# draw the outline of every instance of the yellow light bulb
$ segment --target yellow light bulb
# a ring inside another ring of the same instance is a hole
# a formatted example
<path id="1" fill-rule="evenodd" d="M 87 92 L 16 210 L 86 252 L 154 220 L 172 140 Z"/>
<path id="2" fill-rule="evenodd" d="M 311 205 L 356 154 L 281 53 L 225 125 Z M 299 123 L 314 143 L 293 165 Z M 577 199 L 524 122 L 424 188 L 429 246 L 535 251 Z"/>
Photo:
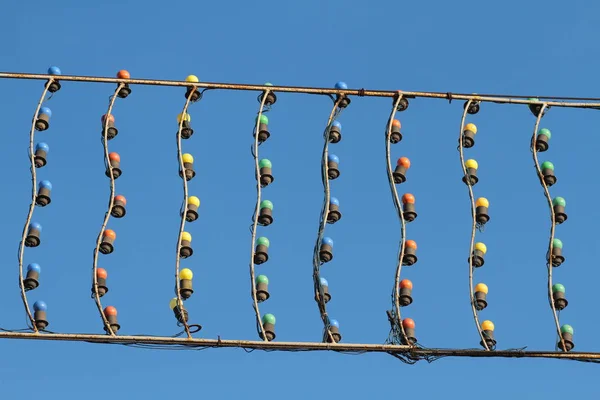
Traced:
<path id="1" fill-rule="evenodd" d="M 171 298 L 169 305 L 172 310 L 178 305 L 178 300 L 177 298 L 173 298 L 172 300 Z"/>
<path id="2" fill-rule="evenodd" d="M 180 277 L 180 279 L 192 280 L 193 276 L 193 272 L 190 269 L 186 268 L 181 270 L 179 275 Z"/>
<path id="3" fill-rule="evenodd" d="M 194 75 L 190 75 L 186 77 L 186 82 L 194 83 L 198 83 L 199 81 L 198 77 Z"/>
<path id="4" fill-rule="evenodd" d="M 478 169 L 478 165 L 477 161 L 473 159 L 470 159 L 465 162 L 465 167 L 477 170 Z"/>
<path id="5" fill-rule="evenodd" d="M 464 130 L 472 131 L 475 135 L 477 132 L 477 128 L 475 124 L 471 123 L 470 123 L 465 126 Z"/>
<path id="6" fill-rule="evenodd" d="M 191 154 L 187 153 L 186 153 L 182 155 L 182 159 L 184 163 L 188 163 L 193 164 L 194 160 L 193 156 Z"/>
<path id="7" fill-rule="evenodd" d="M 186 241 L 190 242 L 192 241 L 192 237 L 190 233 L 186 232 L 183 232 L 181 238 L 182 241 Z"/>
<path id="8" fill-rule="evenodd" d="M 480 197 L 482 198 L 478 198 L 476 202 L 476 207 L 489 207 L 489 202 L 486 198 Z"/>
<path id="9" fill-rule="evenodd" d="M 495 327 L 493 323 L 491 321 L 487 320 L 486 320 L 482 322 L 481 326 L 482 330 L 494 331 Z"/>
<path id="10" fill-rule="evenodd" d="M 488 287 L 486 284 L 480 283 L 478 284 L 477 284 L 475 288 L 475 292 L 482 292 L 486 294 L 488 294 Z"/>
<path id="11" fill-rule="evenodd" d="M 486 254 L 487 250 L 487 246 L 483 243 L 481 242 L 477 242 L 474 247 L 475 249 L 480 251 L 484 254 Z"/>
<path id="12" fill-rule="evenodd" d="M 191 122 L 191 118 L 190 114 L 184 113 L 186 114 L 180 113 L 177 117 L 177 122 L 181 123 L 182 119 L 188 122 Z"/>
<path id="13" fill-rule="evenodd" d="M 196 206 L 197 207 L 201 206 L 200 205 L 200 199 L 198 197 L 194 196 L 190 196 L 188 199 L 188 204 L 191 204 Z"/>

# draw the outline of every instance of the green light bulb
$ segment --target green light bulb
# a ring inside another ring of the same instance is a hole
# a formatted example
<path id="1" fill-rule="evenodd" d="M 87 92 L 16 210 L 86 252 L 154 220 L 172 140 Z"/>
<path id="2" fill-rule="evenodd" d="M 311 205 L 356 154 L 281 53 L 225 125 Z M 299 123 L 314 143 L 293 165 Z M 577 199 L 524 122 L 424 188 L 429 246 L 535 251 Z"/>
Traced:
<path id="1" fill-rule="evenodd" d="M 259 245 L 263 245 L 267 247 L 267 249 L 270 245 L 270 244 L 269 240 L 265 237 L 259 237 L 256 242 L 257 246 Z"/>
<path id="2" fill-rule="evenodd" d="M 547 169 L 554 171 L 554 166 L 551 162 L 547 161 L 546 161 L 542 163 L 541 168 L 542 170 Z"/>
<path id="3" fill-rule="evenodd" d="M 559 283 L 552 285 L 552 292 L 554 293 L 556 292 L 565 293 L 565 287 L 561 284 L 557 284 Z"/>
<path id="4" fill-rule="evenodd" d="M 265 324 L 270 323 L 270 324 L 275 325 L 276 321 L 276 319 L 274 315 L 272 314 L 265 314 L 262 319 L 264 325 Z"/>
<path id="5" fill-rule="evenodd" d="M 272 164 L 270 160 L 266 159 L 261 159 L 259 163 L 259 167 L 262 168 L 272 168 Z"/>
<path id="6" fill-rule="evenodd" d="M 266 115 L 262 114 L 261 113 L 260 119 L 260 123 L 268 125 L 269 121 L 268 117 Z M 255 122 L 259 121 L 258 116 L 255 118 Z"/>
<path id="7" fill-rule="evenodd" d="M 273 210 L 273 203 L 271 201 L 267 200 L 263 200 L 260 204 L 260 208 L 267 208 L 271 210 Z"/>
<path id="8" fill-rule="evenodd" d="M 256 283 L 267 284 L 268 286 L 269 282 L 269 281 L 266 275 L 259 275 L 256 279 Z"/>
<path id="9" fill-rule="evenodd" d="M 566 206 L 566 202 L 564 198 L 560 197 L 555 197 L 552 202 L 553 206 L 560 206 L 564 207 Z"/>
<path id="10" fill-rule="evenodd" d="M 563 247 L 563 242 L 559 239 L 555 238 L 553 241 L 553 247 L 560 249 L 564 248 Z"/>
<path id="11" fill-rule="evenodd" d="M 273 84 L 269 82 L 268 82 L 263 85 L 265 86 L 273 86 Z"/>
<path id="12" fill-rule="evenodd" d="M 566 325 L 562 325 L 560 331 L 561 329 L 561 333 L 568 333 L 572 335 L 573 335 L 574 331 L 571 325 L 565 324 Z"/>
<path id="13" fill-rule="evenodd" d="M 549 139 L 551 139 L 551 132 L 550 130 L 546 128 L 543 128 L 538 131 L 538 136 L 540 135 L 544 135 Z"/>

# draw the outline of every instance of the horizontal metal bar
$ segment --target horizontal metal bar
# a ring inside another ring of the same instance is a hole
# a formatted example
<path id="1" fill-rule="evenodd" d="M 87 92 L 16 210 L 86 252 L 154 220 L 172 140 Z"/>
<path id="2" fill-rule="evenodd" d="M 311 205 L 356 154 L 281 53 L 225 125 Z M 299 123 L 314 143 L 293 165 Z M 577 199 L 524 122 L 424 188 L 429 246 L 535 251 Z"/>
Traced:
<path id="1" fill-rule="evenodd" d="M 183 81 L 141 79 L 125 79 L 106 77 L 56 75 L 0 72 L 0 78 L 11 79 L 26 79 L 43 80 L 54 79 L 62 81 L 90 82 L 101 83 L 111 83 L 115 84 L 124 83 L 132 85 L 146 85 L 180 87 L 196 86 L 201 88 L 231 90 L 263 91 L 269 89 L 275 92 L 282 92 L 327 95 L 345 94 L 349 96 L 370 97 L 394 97 L 398 91 L 392 91 L 357 89 L 349 89 L 345 90 L 329 88 L 283 86 L 274 86 L 204 82 L 192 83 Z M 542 98 L 538 96 L 542 100 L 536 101 L 525 99 L 520 96 L 516 98 L 504 95 L 484 95 L 457 93 L 423 92 L 402 91 L 405 97 L 430 98 L 449 100 L 471 100 L 483 102 L 490 102 L 504 104 L 540 104 L 545 103 L 549 106 L 560 107 L 587 108 L 600 108 L 600 101 L 592 102 L 581 102 L 553 101 L 551 97 Z M 582 98 L 570 98 L 575 101 Z"/>
<path id="2" fill-rule="evenodd" d="M 370 352 L 389 353 L 420 357 L 426 356 L 437 357 L 475 357 L 498 358 L 544 358 L 567 359 L 586 361 L 600 360 L 600 353 L 572 352 L 554 352 L 507 350 L 489 351 L 473 349 L 436 349 L 412 348 L 402 345 L 370 344 L 301 342 L 274 342 L 235 340 L 183 338 L 147 336 L 115 336 L 91 334 L 32 333 L 20 332 L 0 332 L 0 339 L 17 339 L 84 342 L 112 344 L 137 344 L 185 346 L 192 347 L 222 347 L 267 350 L 294 351 L 326 351 L 349 352 Z"/>

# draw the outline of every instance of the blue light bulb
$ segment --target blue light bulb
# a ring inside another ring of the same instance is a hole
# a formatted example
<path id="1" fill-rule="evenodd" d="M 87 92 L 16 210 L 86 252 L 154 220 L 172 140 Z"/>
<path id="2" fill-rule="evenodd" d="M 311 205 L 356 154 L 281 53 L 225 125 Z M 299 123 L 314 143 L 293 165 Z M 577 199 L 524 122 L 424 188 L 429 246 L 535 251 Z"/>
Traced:
<path id="1" fill-rule="evenodd" d="M 39 231 L 40 232 L 42 231 L 42 227 L 41 224 L 37 223 L 38 222 L 34 222 L 29 225 L 29 229 L 35 229 Z"/>
<path id="2" fill-rule="evenodd" d="M 342 81 L 340 81 L 336 83 L 335 86 L 336 89 L 340 89 L 344 90 L 349 88 L 348 87 L 346 83 Z"/>
<path id="3" fill-rule="evenodd" d="M 47 309 L 47 304 L 43 301 L 36 301 L 33 306 L 34 310 L 37 311 L 46 311 Z"/>
<path id="4" fill-rule="evenodd" d="M 334 154 L 329 154 L 328 157 L 328 161 L 330 162 L 334 162 L 339 164 L 339 158 Z"/>
<path id="5" fill-rule="evenodd" d="M 338 121 L 337 120 L 333 122 L 332 125 L 333 126 L 337 127 L 340 131 L 342 128 L 342 124 Z"/>
<path id="6" fill-rule="evenodd" d="M 330 324 L 331 326 L 339 328 L 339 323 L 338 321 L 334 319 L 330 319 Z"/>
<path id="7" fill-rule="evenodd" d="M 55 66 L 51 66 L 48 70 L 48 74 L 51 75 L 61 75 L 61 71 L 59 67 Z"/>
<path id="8" fill-rule="evenodd" d="M 36 151 L 41 150 L 46 152 L 47 153 L 49 152 L 49 148 L 48 144 L 44 143 L 45 142 L 41 142 L 37 144 L 35 148 Z"/>
<path id="9" fill-rule="evenodd" d="M 39 112 L 38 115 L 45 114 L 49 116 L 50 118 L 52 115 L 52 111 L 47 107 L 41 107 Z"/>
<path id="10" fill-rule="evenodd" d="M 52 186 L 51 182 L 47 180 L 44 180 L 39 183 L 40 188 L 44 188 L 50 190 L 52 190 Z"/>
<path id="11" fill-rule="evenodd" d="M 338 206 L 339 206 L 339 200 L 337 198 L 333 197 L 331 197 L 330 200 L 330 204 L 332 204 Z"/>
<path id="12" fill-rule="evenodd" d="M 39 264 L 35 263 L 32 263 L 28 265 L 27 270 L 29 273 L 30 271 L 39 273 L 41 272 L 41 268 Z"/>
<path id="13" fill-rule="evenodd" d="M 324 237 L 322 240 L 322 245 L 330 245 L 328 246 L 333 247 L 333 241 L 332 239 L 328 237 Z"/>
<path id="14" fill-rule="evenodd" d="M 327 286 L 328 288 L 328 282 L 325 278 L 321 277 L 320 280 L 320 285 L 323 286 Z"/>

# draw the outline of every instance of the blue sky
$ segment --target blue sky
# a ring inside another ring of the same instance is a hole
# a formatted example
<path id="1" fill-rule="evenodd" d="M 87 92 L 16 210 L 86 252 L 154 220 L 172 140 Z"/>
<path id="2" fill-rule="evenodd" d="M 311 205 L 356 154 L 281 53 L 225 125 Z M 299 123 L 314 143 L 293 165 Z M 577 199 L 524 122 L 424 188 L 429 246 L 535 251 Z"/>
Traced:
<path id="1" fill-rule="evenodd" d="M 64 74 L 113 76 L 119 69 L 128 69 L 133 77 L 182 80 L 191 73 L 206 81 L 329 87 L 341 79 L 353 88 L 391 89 L 595 97 L 600 87 L 594 78 L 600 66 L 596 43 L 598 6 L 587 2 L 504 2 L 500 5 L 461 5 L 442 2 L 339 2 L 307 0 L 296 4 L 275 1 L 222 3 L 106 1 L 95 5 L 72 1 L 34 2 L 4 5 L 2 70 L 42 73 L 51 65 L 59 65 Z M 446 359 L 407 367 L 386 354 L 353 356 L 330 353 L 250 353 L 229 349 L 181 352 L 156 351 L 87 344 L 0 340 L 0 393 L 10 399 L 28 389 L 43 392 L 47 397 L 103 399 L 106 392 L 149 399 L 197 393 L 215 398 L 274 396 L 300 400 L 318 392 L 339 397 L 402 395 L 435 397 L 485 393 L 490 400 L 508 396 L 557 398 L 568 395 L 586 398 L 593 390 L 594 365 L 538 360 Z M 179 331 L 168 305 L 172 295 L 178 215 L 182 194 L 176 155 L 176 118 L 184 103 L 184 89 L 134 86 L 131 97 L 117 102 L 113 111 L 120 134 L 109 146 L 121 155 L 123 175 L 116 183 L 118 193 L 128 197 L 127 216 L 108 225 L 118 233 L 113 255 L 101 256 L 100 266 L 108 270 L 110 291 L 102 302 L 118 308 L 122 334 L 172 335 Z M 484 104 L 480 113 L 467 121 L 478 124 L 477 145 L 466 153 L 479 161 L 480 179 L 474 193 L 489 198 L 491 220 L 479 238 L 489 246 L 485 266 L 476 271 L 476 281 L 489 285 L 488 308 L 480 315 L 495 322 L 498 348 L 554 349 L 556 335 L 546 296 L 545 256 L 549 227 L 548 208 L 528 148 L 535 119 L 524 106 Z M 258 108 L 256 93 L 212 91 L 190 108 L 195 135 L 183 145 L 195 158 L 196 178 L 190 182 L 190 193 L 201 198 L 200 219 L 189 226 L 196 254 L 181 264 L 194 270 L 195 293 L 187 303 L 191 322 L 204 325 L 199 337 L 256 339 L 248 278 L 249 226 L 255 199 L 251 146 L 253 121 Z M 468 287 L 469 203 L 456 148 L 462 103 L 417 99 L 400 116 L 404 140 L 393 148 L 394 157 L 408 156 L 413 163 L 401 191 L 415 194 L 419 218 L 408 226 L 408 238 L 418 242 L 419 262 L 402 273 L 414 283 L 414 302 L 403 314 L 415 320 L 418 340 L 427 347 L 477 348 L 479 341 L 470 311 Z M 52 205 L 35 209 L 34 220 L 44 225 L 41 247 L 26 250 L 25 263 L 38 262 L 42 268 L 41 286 L 28 297 L 48 303 L 49 329 L 56 332 L 102 332 L 102 324 L 90 295 L 92 252 L 110 193 L 104 172 L 100 122 L 114 85 L 67 83 L 47 104 L 53 111 L 50 129 L 35 136 L 50 145 L 49 163 L 38 175 L 54 184 Z M 391 106 L 391 99 L 356 98 L 340 118 L 344 140 L 331 148 L 340 159 L 341 177 L 332 183 L 333 193 L 340 201 L 343 220 L 326 230 L 335 242 L 335 259 L 321 269 L 333 296 L 327 310 L 339 323 L 345 342 L 383 343 L 390 331 L 384 311 L 390 307 L 399 229 L 386 178 L 383 132 Z M 272 136 L 259 152 L 272 161 L 276 181 L 263 195 L 274 203 L 275 224 L 259 231 L 271 240 L 270 261 L 256 269 L 270 278 L 271 298 L 260 309 L 276 315 L 278 341 L 320 341 L 322 326 L 313 297 L 311 260 L 322 199 L 320 160 L 323 130 L 332 104 L 327 97 L 281 94 L 269 117 Z M 569 220 L 557 229 L 568 261 L 555 271 L 555 281 L 565 285 L 570 304 L 560 318 L 574 327 L 576 351 L 599 351 L 593 294 L 600 275 L 593 262 L 599 255 L 594 225 L 600 218 L 593 168 L 598 146 L 597 111 L 552 108 L 540 124 L 553 132 L 550 150 L 540 158 L 554 162 L 558 181 L 550 193 L 566 198 Z M 2 111 L 3 222 L 0 237 L 0 327 L 18 329 L 26 327 L 18 290 L 16 252 L 29 201 L 28 129 L 43 82 L 0 80 L 4 100 Z"/>

